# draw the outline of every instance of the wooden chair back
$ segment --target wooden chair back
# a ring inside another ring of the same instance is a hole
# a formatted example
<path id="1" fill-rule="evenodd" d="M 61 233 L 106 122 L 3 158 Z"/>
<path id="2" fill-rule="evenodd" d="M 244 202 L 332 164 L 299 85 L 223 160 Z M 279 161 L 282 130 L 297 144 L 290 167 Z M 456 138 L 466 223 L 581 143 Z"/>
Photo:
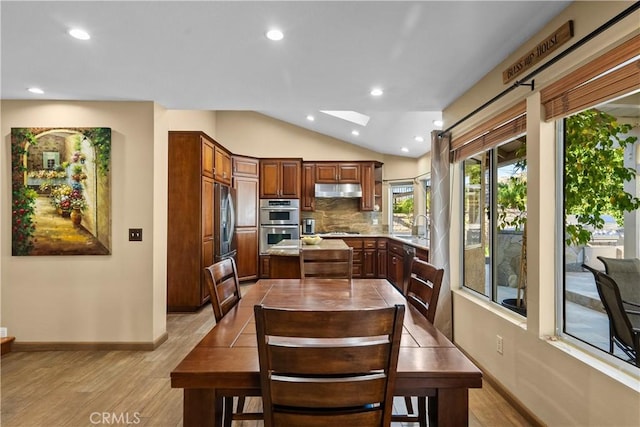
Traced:
<path id="1" fill-rule="evenodd" d="M 414 257 L 412 263 L 411 270 L 411 274 L 408 285 L 406 298 L 413 306 L 417 308 L 424 317 L 432 323 L 434 322 L 442 280 L 444 273 L 444 269 L 439 269 L 427 262 Z"/>
<path id="2" fill-rule="evenodd" d="M 353 247 L 346 250 L 342 249 L 304 249 L 300 251 L 300 266 L 301 278 L 315 277 L 318 278 L 336 278 L 351 279 L 353 267 Z"/>
<path id="3" fill-rule="evenodd" d="M 394 387 L 400 340 L 405 307 L 400 305 L 378 309 L 335 311 L 303 311 L 272 308 L 255 305 L 255 315 L 265 427 L 282 426 L 390 426 Z"/>
<path id="4" fill-rule="evenodd" d="M 209 289 L 211 302 L 216 322 L 220 321 L 228 311 L 232 309 L 237 304 L 241 298 L 239 283 L 235 262 L 233 258 L 227 258 L 204 269 L 208 272 L 207 284 Z"/>

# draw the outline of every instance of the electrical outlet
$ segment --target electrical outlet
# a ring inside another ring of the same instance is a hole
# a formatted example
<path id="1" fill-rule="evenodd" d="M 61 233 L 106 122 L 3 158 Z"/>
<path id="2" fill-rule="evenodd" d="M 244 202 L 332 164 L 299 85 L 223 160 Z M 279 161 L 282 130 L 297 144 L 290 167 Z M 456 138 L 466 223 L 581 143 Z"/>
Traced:
<path id="1" fill-rule="evenodd" d="M 142 241 L 142 229 L 140 228 L 130 228 L 129 231 L 129 241 Z"/>
<path id="2" fill-rule="evenodd" d="M 496 351 L 500 354 L 502 355 L 503 353 L 503 338 L 499 335 L 497 335 L 496 338 Z"/>

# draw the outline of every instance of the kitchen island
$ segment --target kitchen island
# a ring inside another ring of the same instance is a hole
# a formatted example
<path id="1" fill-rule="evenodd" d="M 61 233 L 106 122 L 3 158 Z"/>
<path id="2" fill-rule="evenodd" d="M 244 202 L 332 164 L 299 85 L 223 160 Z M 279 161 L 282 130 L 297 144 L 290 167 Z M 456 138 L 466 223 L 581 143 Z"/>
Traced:
<path id="1" fill-rule="evenodd" d="M 276 278 L 281 279 L 300 278 L 300 252 L 324 249 L 335 250 L 348 250 L 349 246 L 341 239 L 324 239 L 317 244 L 313 245 L 309 245 L 303 244 L 301 240 L 287 240 L 282 241 L 268 249 L 267 253 L 270 257 L 270 278 L 274 279 Z"/>

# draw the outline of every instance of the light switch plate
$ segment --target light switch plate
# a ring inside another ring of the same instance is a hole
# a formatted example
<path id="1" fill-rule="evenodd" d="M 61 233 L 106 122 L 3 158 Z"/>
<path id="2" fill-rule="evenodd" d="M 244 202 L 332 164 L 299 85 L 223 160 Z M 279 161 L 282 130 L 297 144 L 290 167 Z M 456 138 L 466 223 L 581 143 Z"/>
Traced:
<path id="1" fill-rule="evenodd" d="M 142 228 L 130 228 L 129 231 L 129 241 L 142 241 Z"/>

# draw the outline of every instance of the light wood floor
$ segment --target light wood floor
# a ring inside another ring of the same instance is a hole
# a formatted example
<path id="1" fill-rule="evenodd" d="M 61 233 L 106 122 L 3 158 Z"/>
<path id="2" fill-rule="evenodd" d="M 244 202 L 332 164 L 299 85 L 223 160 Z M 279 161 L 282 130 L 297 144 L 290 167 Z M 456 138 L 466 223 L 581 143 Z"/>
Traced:
<path id="1" fill-rule="evenodd" d="M 214 324 L 211 307 L 204 307 L 200 312 L 193 314 L 169 314 L 167 321 L 169 340 L 152 352 L 107 351 L 13 352 L 3 356 L 0 364 L 1 394 L 0 426 L 5 427 L 48 427 L 110 425 L 165 426 L 182 427 L 182 390 L 170 388 L 170 373 L 181 360 L 210 329 Z M 470 390 L 470 410 L 469 423 L 470 427 L 506 426 L 530 426 L 485 380 L 483 388 Z M 234 422 L 234 427 L 261 427 L 262 422 Z M 254 400 L 246 406 L 260 404 Z M 102 419 L 102 413 L 106 413 L 107 419 Z"/>

